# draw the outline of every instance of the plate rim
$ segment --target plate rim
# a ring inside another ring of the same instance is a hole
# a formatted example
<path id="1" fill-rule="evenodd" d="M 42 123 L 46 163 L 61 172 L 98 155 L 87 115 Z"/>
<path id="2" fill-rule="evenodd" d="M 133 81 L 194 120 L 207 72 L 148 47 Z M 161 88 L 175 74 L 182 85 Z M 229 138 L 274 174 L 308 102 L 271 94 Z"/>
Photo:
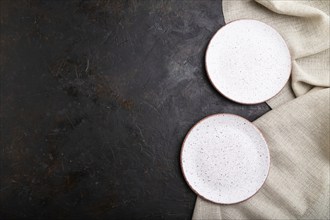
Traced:
<path id="1" fill-rule="evenodd" d="M 212 85 L 215 89 L 217 91 L 222 95 L 228 99 L 234 102 L 242 104 L 249 105 L 259 104 L 267 101 L 271 99 L 280 93 L 288 82 L 291 76 L 292 70 L 292 56 L 290 51 L 288 45 L 283 37 L 275 28 L 270 25 L 258 20 L 254 19 L 250 19 L 246 18 L 247 19 L 238 19 L 231 21 L 227 23 L 221 27 L 214 33 L 207 46 L 204 59 L 206 72 L 208 78 Z M 269 98 L 258 102 L 245 102 L 234 100 L 235 99 L 229 97 L 222 92 L 215 85 L 210 76 L 209 70 L 208 69 L 207 60 L 209 48 L 211 43 L 217 34 L 222 30 L 228 25 L 232 23 L 238 22 L 241 21 L 256 21 L 264 24 L 268 26 L 280 35 L 289 53 L 290 64 L 289 73 L 287 79 L 286 79 L 284 84 L 278 92 Z"/>
<path id="2" fill-rule="evenodd" d="M 217 113 L 215 114 L 209 115 L 203 118 L 196 123 L 190 128 L 185 137 L 181 146 L 180 155 L 180 167 L 185 181 L 188 185 L 191 190 L 198 196 L 205 200 L 206 200 L 215 204 L 229 205 L 233 204 L 237 204 L 245 201 L 249 199 L 259 192 L 262 188 L 268 178 L 270 170 L 271 163 L 270 160 L 270 154 L 268 142 L 266 140 L 264 136 L 258 127 L 244 117 L 235 114 L 227 113 Z M 247 124 L 249 124 L 253 126 L 260 135 L 260 136 L 264 141 L 265 142 L 268 155 L 268 164 L 267 162 L 268 168 L 266 177 L 260 187 L 255 193 L 248 197 L 242 200 L 235 202 L 231 203 L 219 202 L 209 199 L 202 195 L 193 188 L 187 178 L 183 168 L 182 156 L 185 143 L 188 137 L 191 132 L 195 127 L 196 126 L 205 120 L 212 117 L 216 117 L 217 116 L 232 116 L 245 120 Z"/>

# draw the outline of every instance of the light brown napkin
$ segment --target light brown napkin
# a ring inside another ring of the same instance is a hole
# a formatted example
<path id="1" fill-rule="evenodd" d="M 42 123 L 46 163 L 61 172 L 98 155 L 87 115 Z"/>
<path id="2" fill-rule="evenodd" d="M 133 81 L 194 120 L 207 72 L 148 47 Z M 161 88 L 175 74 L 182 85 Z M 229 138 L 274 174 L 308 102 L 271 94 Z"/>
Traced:
<path id="1" fill-rule="evenodd" d="M 293 1 L 277 0 L 272 1 L 262 0 L 224 0 L 223 5 L 223 11 L 226 22 L 238 19 L 245 18 L 260 20 L 274 27 L 285 39 L 291 52 L 293 66 L 291 80 L 277 96 L 267 102 L 273 109 L 253 123 L 263 132 L 269 145 L 271 157 L 271 166 L 269 175 L 262 189 L 250 199 L 241 203 L 232 205 L 219 205 L 208 202 L 198 197 L 196 201 L 193 219 L 326 219 L 330 219 L 329 210 L 329 188 L 330 172 L 329 167 L 330 157 L 329 153 L 330 145 L 329 135 L 330 131 L 330 105 L 329 34 L 329 12 L 330 4 L 329 0 L 321 1 L 312 0 L 308 1 L 298 0 Z"/>

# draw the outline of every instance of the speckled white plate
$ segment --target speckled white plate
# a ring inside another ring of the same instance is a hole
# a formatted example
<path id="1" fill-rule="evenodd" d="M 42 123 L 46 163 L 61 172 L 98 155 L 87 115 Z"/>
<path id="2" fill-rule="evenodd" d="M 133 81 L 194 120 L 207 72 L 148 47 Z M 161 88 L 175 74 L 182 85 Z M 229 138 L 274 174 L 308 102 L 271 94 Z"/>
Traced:
<path id="1" fill-rule="evenodd" d="M 185 139 L 181 151 L 181 167 L 185 178 L 188 184 L 195 193 L 208 200 L 216 203 L 229 204 L 240 202 L 247 199 L 253 195 L 261 188 L 267 177 L 270 165 L 270 158 L 267 144 L 260 131 L 250 122 L 239 116 L 228 114 L 219 114 L 206 117 L 199 122 L 190 130 Z"/>
<path id="2" fill-rule="evenodd" d="M 284 40 L 276 30 L 264 23 L 254 20 L 238 20 L 227 24 L 223 27 L 214 35 L 209 44 L 206 53 L 206 67 L 209 78 L 216 89 L 226 97 L 236 102 L 246 104 L 254 104 L 263 102 L 273 97 L 282 89 L 289 78 L 291 70 L 291 57 L 287 46 Z"/>

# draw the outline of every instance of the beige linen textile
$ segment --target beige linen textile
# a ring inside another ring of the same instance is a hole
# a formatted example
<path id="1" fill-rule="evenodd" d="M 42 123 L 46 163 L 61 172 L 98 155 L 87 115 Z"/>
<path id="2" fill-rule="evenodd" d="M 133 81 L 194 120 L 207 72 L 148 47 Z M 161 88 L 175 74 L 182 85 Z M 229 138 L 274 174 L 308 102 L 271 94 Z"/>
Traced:
<path id="1" fill-rule="evenodd" d="M 193 219 L 329 219 L 329 178 L 329 163 L 330 159 L 329 152 L 329 125 L 330 121 L 329 114 L 330 109 L 329 72 L 329 14 L 330 2 L 313 0 L 307 1 L 298 0 L 294 1 L 274 0 L 275 1 L 249 0 L 242 1 L 236 0 L 223 1 L 223 10 L 226 22 L 238 19 L 245 18 L 260 20 L 274 27 L 285 39 L 289 47 L 292 57 L 292 76 L 290 81 L 278 95 L 267 102 L 274 109 L 257 120 L 253 123 L 263 132 L 269 145 L 271 157 L 271 166 L 269 175 L 265 184 L 257 194 L 248 200 L 238 204 L 230 205 L 219 205 L 208 202 L 198 197 L 196 201 Z"/>

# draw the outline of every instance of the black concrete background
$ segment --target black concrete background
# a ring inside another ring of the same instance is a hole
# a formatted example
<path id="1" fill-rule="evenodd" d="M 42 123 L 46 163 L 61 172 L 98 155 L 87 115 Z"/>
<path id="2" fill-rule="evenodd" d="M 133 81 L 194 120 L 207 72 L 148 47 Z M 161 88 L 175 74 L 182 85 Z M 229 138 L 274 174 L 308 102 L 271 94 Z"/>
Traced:
<path id="1" fill-rule="evenodd" d="M 185 135 L 192 125 L 207 115 L 224 112 L 238 114 L 252 121 L 270 109 L 266 104 L 247 106 L 234 103 L 226 99 L 216 92 L 207 78 L 204 65 L 204 54 L 208 42 L 217 29 L 224 25 L 220 0 L 176 0 L 170 1 L 152 0 L 128 1 L 106 0 L 76 1 L 1 0 L 1 112 L 1 140 L 0 219 L 190 219 L 193 211 L 195 196 L 184 181 L 179 166 L 179 151 Z"/>

